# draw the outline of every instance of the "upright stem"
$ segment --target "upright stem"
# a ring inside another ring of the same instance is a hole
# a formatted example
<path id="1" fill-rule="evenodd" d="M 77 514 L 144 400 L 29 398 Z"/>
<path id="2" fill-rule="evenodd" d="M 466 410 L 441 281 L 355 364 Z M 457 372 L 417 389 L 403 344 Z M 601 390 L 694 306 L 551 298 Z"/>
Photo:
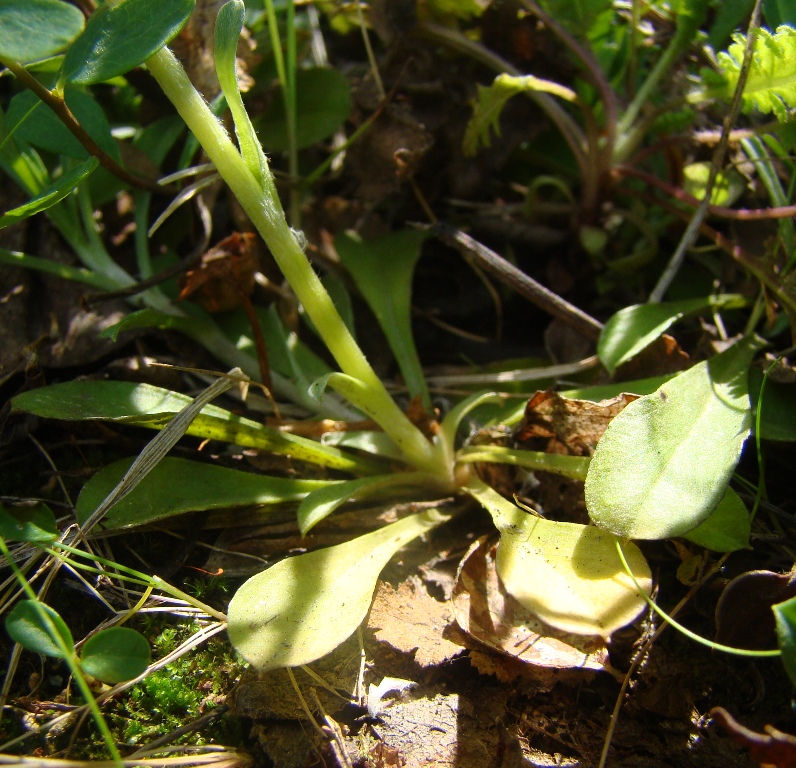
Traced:
<path id="1" fill-rule="evenodd" d="M 309 315 L 327 347 L 344 372 L 362 383 L 367 395 L 370 413 L 377 412 L 379 424 L 403 452 L 407 461 L 421 469 L 446 475 L 450 473 L 441 451 L 432 445 L 397 406 L 357 345 L 287 223 L 279 198 L 264 193 L 224 129 L 190 81 L 182 67 L 168 48 L 164 48 L 147 61 L 148 68 L 197 139 L 264 239 L 281 270 Z"/>

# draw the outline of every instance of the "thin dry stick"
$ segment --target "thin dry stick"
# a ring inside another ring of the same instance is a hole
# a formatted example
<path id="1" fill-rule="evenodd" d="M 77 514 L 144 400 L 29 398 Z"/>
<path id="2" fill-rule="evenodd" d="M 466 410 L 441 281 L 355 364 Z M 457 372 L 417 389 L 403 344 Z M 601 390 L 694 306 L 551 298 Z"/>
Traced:
<path id="1" fill-rule="evenodd" d="M 451 246 L 464 251 L 484 270 L 551 315 L 577 330 L 587 337 L 597 340 L 604 325 L 583 311 L 568 302 L 530 277 L 499 255 L 460 230 L 449 225 L 440 223 L 429 227 L 430 231 Z"/>
<path id="2" fill-rule="evenodd" d="M 762 0 L 756 0 L 749 24 L 743 62 L 729 111 L 724 120 L 721 137 L 712 158 L 709 175 L 706 185 L 704 196 L 698 208 L 686 229 L 677 248 L 649 298 L 649 303 L 660 303 L 683 263 L 686 253 L 697 237 L 701 226 L 710 206 L 713 188 L 725 156 L 733 124 L 740 110 L 741 101 L 752 61 L 756 32 L 759 26 Z"/>

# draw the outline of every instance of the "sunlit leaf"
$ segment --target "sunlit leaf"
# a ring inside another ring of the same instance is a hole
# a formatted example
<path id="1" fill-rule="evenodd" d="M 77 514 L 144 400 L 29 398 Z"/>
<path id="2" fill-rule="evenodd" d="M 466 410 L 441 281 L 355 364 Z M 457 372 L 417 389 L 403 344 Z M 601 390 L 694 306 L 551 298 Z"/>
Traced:
<path id="1" fill-rule="evenodd" d="M 125 0 L 117 4 L 104 4 L 90 16 L 82 33 L 69 48 L 63 63 L 63 76 L 67 81 L 81 85 L 88 85 L 102 82 L 127 72 L 144 62 L 174 38 L 186 23 L 194 7 L 194 0 Z"/>
<path id="2" fill-rule="evenodd" d="M 91 676 L 109 684 L 114 684 L 132 679 L 144 672 L 150 663 L 151 655 L 149 644 L 144 636 L 132 629 L 124 627 L 110 627 L 99 632 L 88 639 L 81 649 L 80 660 L 81 668 Z"/>
<path id="3" fill-rule="evenodd" d="M 229 637 L 234 647 L 256 668 L 263 670 L 308 664 L 332 651 L 353 633 L 367 614 L 379 574 L 391 557 L 404 545 L 448 519 L 431 509 L 403 519 L 346 543 L 285 559 L 245 582 L 232 599 L 228 608 Z"/>
<path id="4" fill-rule="evenodd" d="M 744 306 L 746 300 L 740 295 L 724 295 L 717 297 L 710 297 L 662 303 L 651 303 L 629 306 L 614 314 L 606 323 L 598 343 L 598 356 L 608 371 L 612 373 L 620 365 L 633 357 L 668 330 L 673 324 L 685 316 L 713 307 L 718 308 L 735 308 Z"/>
<path id="5" fill-rule="evenodd" d="M 399 230 L 371 240 L 363 240 L 353 235 L 346 234 L 336 238 L 335 246 L 342 262 L 353 278 L 356 285 L 376 317 L 395 357 L 410 395 L 421 396 L 427 408 L 431 405 L 425 379 L 414 342 L 411 321 L 411 297 L 412 279 L 422 243 L 426 236 L 424 232 L 413 230 Z"/>
<path id="6" fill-rule="evenodd" d="M 631 403 L 609 424 L 592 457 L 585 485 L 586 504 L 593 521 L 602 528 L 623 538 L 659 539 L 680 536 L 695 528 L 709 516 L 723 496 L 751 426 L 751 412 L 748 391 L 748 367 L 761 344 L 752 337 L 739 342 L 723 353 L 676 376 L 654 392 Z"/>
<path id="7" fill-rule="evenodd" d="M 173 416 L 193 400 L 188 396 L 150 385 L 115 381 L 73 381 L 25 392 L 12 399 L 12 407 L 44 417 L 68 420 L 101 419 L 161 430 Z M 371 459 L 347 454 L 339 449 L 271 428 L 212 405 L 206 405 L 188 427 L 185 434 L 224 441 L 291 456 L 296 459 L 343 470 L 376 473 L 381 467 Z"/>
<path id="8" fill-rule="evenodd" d="M 751 518 L 744 503 L 735 491 L 728 487 L 722 499 L 718 505 L 700 525 L 685 534 L 685 538 L 707 549 L 718 552 L 732 552 L 749 547 L 749 541 L 751 530 Z"/>
<path id="9" fill-rule="evenodd" d="M 52 56 L 63 50 L 83 29 L 84 16 L 78 8 L 60 0 L 4 0 L 0 5 L 0 60 L 17 62 L 23 65 Z"/>
<path id="10" fill-rule="evenodd" d="M 110 508 L 103 519 L 105 529 L 118 529 L 157 521 L 187 512 L 239 506 L 268 505 L 296 501 L 334 481 L 278 478 L 166 456 L 138 484 L 132 491 Z M 96 473 L 83 487 L 76 505 L 77 521 L 82 525 L 124 476 L 132 463 L 132 459 L 124 459 L 108 466 Z"/>
<path id="11" fill-rule="evenodd" d="M 53 541 L 58 538 L 58 531 L 55 517 L 52 511 L 46 504 L 40 503 L 31 506 L 13 506 L 6 504 L 0 504 L 0 536 L 7 540 L 31 543 L 45 543 Z"/>
<path id="12" fill-rule="evenodd" d="M 632 621 L 644 610 L 646 603 L 625 571 L 616 551 L 614 535 L 591 526 L 551 521 L 525 512 L 479 481 L 473 481 L 465 488 L 489 511 L 501 535 L 497 553 L 497 571 L 507 591 L 527 609 L 551 626 L 573 634 L 606 636 Z M 648 595 L 651 591 L 651 573 L 643 554 L 634 544 L 626 543 L 623 548 L 632 572 L 640 586 Z"/>
<path id="13" fill-rule="evenodd" d="M 780 648 L 782 652 L 782 661 L 793 685 L 796 685 L 796 597 L 771 607 L 775 616 L 777 634 Z"/>
<path id="14" fill-rule="evenodd" d="M 17 603 L 6 618 L 5 623 L 8 633 L 12 639 L 28 650 L 44 655 L 65 658 L 65 651 L 73 649 L 74 643 L 68 627 L 58 613 L 47 605 L 35 600 L 26 600 Z"/>
<path id="15" fill-rule="evenodd" d="M 9 211 L 0 218 L 0 229 L 18 222 L 47 209 L 59 202 L 71 193 L 74 188 L 97 168 L 99 162 L 94 158 L 90 158 L 83 163 L 64 174 L 55 182 L 25 204 Z"/>
<path id="16" fill-rule="evenodd" d="M 717 172 L 711 192 L 711 205 L 729 207 L 743 194 L 747 185 L 747 181 L 743 174 L 730 167 Z M 682 169 L 684 191 L 701 201 L 705 197 L 710 171 L 710 162 L 696 162 L 685 165 Z"/>

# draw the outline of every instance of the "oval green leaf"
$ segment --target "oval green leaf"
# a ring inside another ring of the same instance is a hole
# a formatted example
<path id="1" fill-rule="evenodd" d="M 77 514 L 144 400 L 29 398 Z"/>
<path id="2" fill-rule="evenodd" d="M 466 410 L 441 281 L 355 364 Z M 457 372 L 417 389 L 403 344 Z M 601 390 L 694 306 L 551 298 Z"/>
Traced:
<path id="1" fill-rule="evenodd" d="M 525 607 L 549 625 L 574 634 L 607 636 L 634 620 L 646 607 L 646 602 L 624 569 L 615 547 L 615 536 L 591 526 L 550 521 L 523 511 L 478 480 L 465 487 L 490 513 L 501 534 L 496 563 L 498 573 L 507 591 Z M 630 542 L 623 549 L 632 573 L 642 590 L 650 595 L 652 585 L 650 569 L 641 551 Z"/>
<path id="2" fill-rule="evenodd" d="M 719 552 L 731 552 L 748 548 L 751 531 L 751 518 L 744 503 L 735 491 L 728 487 L 722 499 L 717 506 L 701 524 L 684 535 L 686 539 L 709 550 Z"/>
<path id="3" fill-rule="evenodd" d="M 745 299 L 738 295 L 724 295 L 722 296 L 701 298 L 664 303 L 650 303 L 626 307 L 615 314 L 607 321 L 598 341 L 598 355 L 603 365 L 611 373 L 620 365 L 632 358 L 664 333 L 676 322 L 685 316 L 709 308 L 732 308 L 744 306 Z"/>
<path id="4" fill-rule="evenodd" d="M 0 218 L 0 229 L 14 224 L 49 208 L 66 198 L 78 184 L 85 179 L 97 168 L 99 161 L 95 158 L 90 158 L 78 166 L 64 174 L 53 184 L 49 186 L 38 195 L 25 204 L 9 211 Z"/>
<path id="5" fill-rule="evenodd" d="M 28 650 L 48 656 L 64 658 L 74 649 L 74 643 L 70 630 L 57 612 L 45 604 L 35 600 L 23 600 L 16 604 L 5 620 L 6 629 L 13 640 Z"/>
<path id="6" fill-rule="evenodd" d="M 119 529 L 159 521 L 185 512 L 251 505 L 268 505 L 297 501 L 306 495 L 337 481 L 308 480 L 271 477 L 177 458 L 165 457 L 130 492 L 110 508 L 103 519 L 105 529 Z M 114 463 L 96 473 L 83 487 L 76 505 L 77 522 L 83 525 L 125 475 L 134 460 L 126 459 Z"/>
<path id="7" fill-rule="evenodd" d="M 48 543 L 58 538 L 58 532 L 54 512 L 45 504 L 39 503 L 34 506 L 13 506 L 5 504 L 0 505 L 0 534 L 4 539 L 36 544 Z"/>
<path id="8" fill-rule="evenodd" d="M 111 685 L 133 679 L 144 672 L 150 663 L 151 655 L 149 644 L 144 636 L 132 629 L 124 627 L 110 627 L 90 637 L 83 646 L 80 656 L 80 666 L 86 673 L 99 680 Z"/>
<path id="9" fill-rule="evenodd" d="M 600 527 L 622 538 L 659 539 L 681 536 L 695 528 L 706 519 L 722 499 L 751 426 L 751 412 L 748 391 L 748 367 L 761 344 L 753 338 L 746 338 L 710 360 L 696 365 L 662 385 L 658 390 L 631 403 L 612 420 L 598 443 L 590 464 L 585 485 L 585 498 L 590 517 Z"/>
<path id="10" fill-rule="evenodd" d="M 346 543 L 285 559 L 245 582 L 232 599 L 228 611 L 228 632 L 233 646 L 256 668 L 264 670 L 308 664 L 329 653 L 348 638 L 362 622 L 368 611 L 379 574 L 392 556 L 408 542 L 449 519 L 433 509 L 403 519 Z"/>
<path id="11" fill-rule="evenodd" d="M 96 84 L 126 73 L 144 62 L 174 38 L 186 23 L 194 7 L 194 0 L 126 0 L 116 5 L 104 4 L 89 18 L 82 33 L 69 48 L 63 63 L 62 75 L 66 81 L 81 85 Z"/>
<path id="12" fill-rule="evenodd" d="M 0 60 L 15 62 L 25 65 L 29 63 L 55 55 L 66 48 L 82 31 L 84 20 L 83 15 L 78 8 L 60 0 L 4 0 L 0 5 Z"/>

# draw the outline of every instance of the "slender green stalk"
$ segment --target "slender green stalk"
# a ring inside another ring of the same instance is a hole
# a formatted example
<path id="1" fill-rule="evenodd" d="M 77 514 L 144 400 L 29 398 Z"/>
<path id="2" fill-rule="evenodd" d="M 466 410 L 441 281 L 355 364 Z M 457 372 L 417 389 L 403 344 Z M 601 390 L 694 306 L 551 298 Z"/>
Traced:
<path id="1" fill-rule="evenodd" d="M 39 620 L 45 625 L 49 637 L 56 645 L 61 656 L 68 666 L 71 674 L 76 683 L 90 710 L 107 748 L 114 762 L 118 767 L 123 765 L 122 759 L 106 721 L 82 671 L 74 647 L 69 648 L 47 613 L 42 609 L 39 599 L 11 556 L 4 539 L 0 536 L 0 552 L 14 572 L 20 585 L 28 598 L 36 606 Z"/>
<path id="2" fill-rule="evenodd" d="M 451 472 L 442 455 L 407 418 L 394 402 L 351 335 L 285 219 L 280 201 L 274 196 L 265 195 L 224 129 L 190 81 L 182 67 L 170 51 L 165 47 L 147 62 L 150 71 L 197 139 L 264 239 L 281 270 L 298 297 L 331 353 L 344 372 L 361 383 L 360 393 L 367 402 L 369 411 L 399 447 L 408 462 L 420 468 L 446 476 Z"/>

